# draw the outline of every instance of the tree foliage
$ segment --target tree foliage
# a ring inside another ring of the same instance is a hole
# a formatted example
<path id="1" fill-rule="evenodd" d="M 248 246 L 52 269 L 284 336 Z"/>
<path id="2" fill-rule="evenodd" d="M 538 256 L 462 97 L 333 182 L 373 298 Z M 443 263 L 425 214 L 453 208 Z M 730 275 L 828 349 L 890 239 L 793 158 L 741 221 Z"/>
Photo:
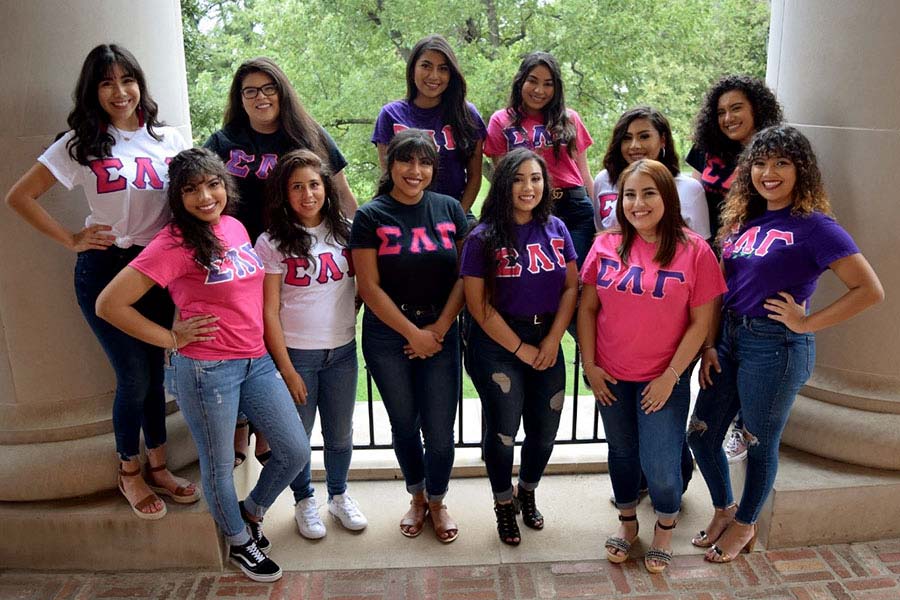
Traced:
<path id="1" fill-rule="evenodd" d="M 588 155 L 592 173 L 598 172 L 612 126 L 623 110 L 638 104 L 650 104 L 668 114 L 682 155 L 688 149 L 692 121 L 708 85 L 725 73 L 747 73 L 761 78 L 765 72 L 769 6 L 762 0 L 181 0 L 194 140 L 200 144 L 219 127 L 232 74 L 241 61 L 260 55 L 271 56 L 286 72 L 308 110 L 334 137 L 350 163 L 346 174 L 360 200 L 371 197 L 378 170 L 376 152 L 369 141 L 380 106 L 405 94 L 404 65 L 410 49 L 421 36 L 437 32 L 446 36 L 457 53 L 468 83 L 469 97 L 485 118 L 506 104 L 510 84 L 522 55 L 538 49 L 554 53 L 563 67 L 567 104 L 581 114 L 596 143 Z"/>

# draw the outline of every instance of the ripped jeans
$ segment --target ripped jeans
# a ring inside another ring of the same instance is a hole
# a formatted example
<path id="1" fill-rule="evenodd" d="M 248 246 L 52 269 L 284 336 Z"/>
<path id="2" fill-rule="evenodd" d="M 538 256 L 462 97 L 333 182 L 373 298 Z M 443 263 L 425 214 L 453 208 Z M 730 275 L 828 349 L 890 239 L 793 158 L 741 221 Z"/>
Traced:
<path id="1" fill-rule="evenodd" d="M 738 410 L 742 413 L 744 438 L 748 443 L 747 471 L 741 500 L 735 519 L 744 524 L 754 524 L 773 486 L 777 470 L 780 440 L 796 395 L 811 374 L 815 360 L 815 340 L 813 335 L 795 333 L 780 323 L 765 317 L 751 318 L 727 312 L 722 315 L 722 331 L 717 350 L 722 373 L 712 373 L 714 385 L 700 392 L 688 430 L 688 440 L 716 508 L 725 508 L 733 502 L 730 473 L 722 442 Z"/>
<path id="2" fill-rule="evenodd" d="M 558 351 L 555 366 L 538 372 L 492 340 L 473 319 L 466 351 L 466 366 L 481 399 L 485 424 L 483 444 L 484 458 L 495 501 L 509 501 L 513 495 L 511 480 L 513 461 L 514 440 L 521 420 L 524 425 L 525 437 L 521 452 L 521 464 L 519 472 L 519 485 L 525 490 L 535 490 L 553 451 L 565 395 L 565 363 L 561 346 Z M 546 335 L 552 323 L 551 318 L 538 325 L 507 319 L 509 326 L 526 343 L 537 346 Z"/>

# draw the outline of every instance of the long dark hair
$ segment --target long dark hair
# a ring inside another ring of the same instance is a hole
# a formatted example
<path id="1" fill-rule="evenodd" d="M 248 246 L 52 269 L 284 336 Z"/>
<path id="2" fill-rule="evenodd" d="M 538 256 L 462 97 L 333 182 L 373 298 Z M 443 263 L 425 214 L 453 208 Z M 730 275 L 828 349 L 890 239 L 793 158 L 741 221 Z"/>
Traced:
<path id="1" fill-rule="evenodd" d="M 625 216 L 623 192 L 625 183 L 631 175 L 640 173 L 648 175 L 654 182 L 662 199 L 664 212 L 657 226 L 658 240 L 654 261 L 660 266 L 665 267 L 672 261 L 679 243 L 687 243 L 687 237 L 684 231 L 686 225 L 681 214 L 679 197 L 673 177 L 667 167 L 658 161 L 647 159 L 641 159 L 628 166 L 621 174 L 618 184 L 618 200 L 616 208 L 616 215 L 622 235 L 622 242 L 617 251 L 623 263 L 628 263 L 630 250 L 638 233 Z"/>
<path id="2" fill-rule="evenodd" d="M 114 66 L 119 66 L 124 75 L 135 78 L 140 92 L 140 100 L 136 112 L 141 123 L 156 141 L 162 141 L 162 136 L 153 129 L 165 125 L 157 119 L 158 107 L 147 89 L 145 75 L 136 58 L 125 48 L 116 44 L 101 44 L 92 49 L 84 60 L 73 95 L 74 106 L 67 118 L 68 127 L 75 133 L 67 144 L 68 155 L 81 165 L 88 165 L 91 159 L 109 157 L 115 140 L 107 130 L 110 123 L 109 116 L 100 105 L 98 95 L 99 84 L 111 75 Z"/>
<path id="3" fill-rule="evenodd" d="M 294 147 L 310 149 L 322 158 L 323 162 L 328 163 L 328 147 L 323 129 L 307 112 L 285 74 L 273 60 L 267 57 L 258 57 L 243 62 L 235 73 L 229 91 L 223 122 L 224 127 L 239 127 L 247 130 L 251 129 L 250 120 L 243 106 L 241 92 L 242 83 L 245 77 L 253 73 L 263 73 L 272 79 L 278 90 L 280 128 L 290 140 Z"/>
<path id="4" fill-rule="evenodd" d="M 530 160 L 535 161 L 540 167 L 543 179 L 543 189 L 540 201 L 532 210 L 532 220 L 541 225 L 546 224 L 551 214 L 550 185 L 546 164 L 542 157 L 527 148 L 515 148 L 501 158 L 494 170 L 491 185 L 482 207 L 480 222 L 486 227 L 480 234 L 483 250 L 483 264 L 487 265 L 485 281 L 485 305 L 492 304 L 496 288 L 496 277 L 497 251 L 503 249 L 513 250 L 517 246 L 516 225 L 514 218 L 514 203 L 512 189 L 517 172 L 523 163 Z"/>
<path id="5" fill-rule="evenodd" d="M 407 101 L 412 104 L 418 94 L 414 79 L 416 63 L 425 51 L 437 51 L 445 56 L 450 75 L 449 84 L 439 100 L 443 119 L 451 128 L 457 144 L 467 158 L 471 156 L 479 140 L 478 130 L 466 103 L 467 85 L 456 56 L 446 39 L 441 35 L 433 34 L 419 40 L 413 48 L 406 65 Z"/>
<path id="6" fill-rule="evenodd" d="M 227 201 L 223 214 L 233 214 L 239 198 L 236 184 L 217 155 L 205 148 L 192 148 L 179 152 L 169 163 L 169 186 L 167 190 L 167 198 L 173 217 L 169 226 L 172 234 L 182 238 L 184 247 L 193 251 L 195 260 L 203 267 L 210 268 L 215 260 L 222 258 L 224 252 L 221 243 L 209 223 L 199 220 L 188 212 L 184 205 L 182 189 L 203 176 L 213 175 L 221 179 L 225 186 Z"/>
<path id="7" fill-rule="evenodd" d="M 546 52 L 533 52 L 524 57 L 514 78 L 507 108 L 507 113 L 511 116 L 513 126 L 520 127 L 526 115 L 523 104 L 522 87 L 531 71 L 538 66 L 543 65 L 550 71 L 554 87 L 554 92 L 553 96 L 541 112 L 546 130 L 552 135 L 554 156 L 558 159 L 560 155 L 560 146 L 566 145 L 569 155 L 574 156 L 577 150 L 575 142 L 576 129 L 574 124 L 567 115 L 564 97 L 564 90 L 560 67 L 554 56 Z"/>
<path id="8" fill-rule="evenodd" d="M 729 75 L 723 77 L 713 84 L 707 93 L 696 119 L 693 137 L 694 144 L 702 151 L 730 163 L 737 159 L 743 148 L 739 142 L 730 139 L 722 132 L 718 122 L 718 103 L 721 96 L 730 91 L 740 91 L 748 98 L 753 118 L 755 131 L 759 131 L 767 127 L 781 123 L 783 119 L 782 109 L 774 94 L 763 81 L 746 75 Z"/>
<path id="9" fill-rule="evenodd" d="M 603 165 L 609 176 L 610 183 L 615 186 L 620 174 L 629 165 L 622 152 L 622 144 L 630 124 L 637 119 L 647 119 L 665 141 L 662 156 L 652 158 L 664 164 L 669 170 L 673 177 L 677 177 L 680 171 L 679 164 L 679 159 L 668 120 L 661 112 L 649 106 L 638 106 L 623 113 L 615 125 L 603 161 Z"/>
<path id="10" fill-rule="evenodd" d="M 309 150 L 299 149 L 288 153 L 280 158 L 274 171 L 267 180 L 266 187 L 265 217 L 267 226 L 267 231 L 280 252 L 286 256 L 310 258 L 310 249 L 313 243 L 313 237 L 303 226 L 290 204 L 288 187 L 290 179 L 296 169 L 308 167 L 314 170 L 322 179 L 325 195 L 325 200 L 321 213 L 329 231 L 335 242 L 343 246 L 348 246 L 350 229 L 341 211 L 340 204 L 334 191 L 331 178 L 331 171 L 316 154 Z"/>
<path id="11" fill-rule="evenodd" d="M 755 160 L 776 157 L 785 157 L 793 163 L 796 173 L 791 209 L 791 214 L 803 216 L 818 212 L 831 216 L 831 206 L 823 184 L 816 156 L 808 139 L 796 128 L 784 125 L 776 125 L 758 132 L 739 158 L 737 175 L 727 196 L 721 215 L 722 224 L 717 236 L 719 243 L 738 230 L 747 222 L 764 214 L 767 209 L 767 202 L 759 193 L 752 182 L 751 173 L 752 165 Z"/>
<path id="12" fill-rule="evenodd" d="M 375 196 L 388 195 L 393 188 L 394 183 L 391 177 L 391 172 L 394 162 L 398 161 L 405 162 L 414 157 L 431 161 L 436 174 L 438 167 L 438 151 L 432 138 L 425 130 L 410 128 L 400 132 L 391 139 L 386 151 L 386 168 L 379 180 Z"/>

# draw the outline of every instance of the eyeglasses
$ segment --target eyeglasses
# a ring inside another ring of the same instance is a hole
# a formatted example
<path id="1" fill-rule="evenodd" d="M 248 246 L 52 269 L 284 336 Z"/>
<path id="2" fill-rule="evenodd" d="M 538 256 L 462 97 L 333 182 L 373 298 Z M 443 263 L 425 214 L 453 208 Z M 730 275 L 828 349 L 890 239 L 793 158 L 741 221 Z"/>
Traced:
<path id="1" fill-rule="evenodd" d="M 278 93 L 278 88 L 273 82 L 259 87 L 253 87 L 249 86 L 241 89 L 241 95 L 246 99 L 253 99 L 257 97 L 260 92 L 267 97 L 275 95 Z"/>

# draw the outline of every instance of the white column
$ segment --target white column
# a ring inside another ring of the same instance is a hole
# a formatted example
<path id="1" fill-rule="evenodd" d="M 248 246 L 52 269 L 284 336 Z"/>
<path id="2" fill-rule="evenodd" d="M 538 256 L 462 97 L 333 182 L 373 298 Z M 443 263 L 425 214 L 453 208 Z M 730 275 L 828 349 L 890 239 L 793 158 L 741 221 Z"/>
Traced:
<path id="1" fill-rule="evenodd" d="M 894 0 L 841 1 L 837 0 L 773 0 L 766 79 L 785 107 L 787 121 L 801 129 L 810 139 L 817 154 L 836 217 L 851 234 L 880 277 L 886 291 L 886 302 L 849 321 L 818 334 L 816 370 L 795 406 L 783 440 L 789 445 L 831 459 L 885 469 L 900 469 L 900 260 L 896 251 L 900 237 L 900 93 L 900 4 Z M 813 302 L 813 309 L 826 305 L 846 289 L 830 271 L 823 277 Z"/>

